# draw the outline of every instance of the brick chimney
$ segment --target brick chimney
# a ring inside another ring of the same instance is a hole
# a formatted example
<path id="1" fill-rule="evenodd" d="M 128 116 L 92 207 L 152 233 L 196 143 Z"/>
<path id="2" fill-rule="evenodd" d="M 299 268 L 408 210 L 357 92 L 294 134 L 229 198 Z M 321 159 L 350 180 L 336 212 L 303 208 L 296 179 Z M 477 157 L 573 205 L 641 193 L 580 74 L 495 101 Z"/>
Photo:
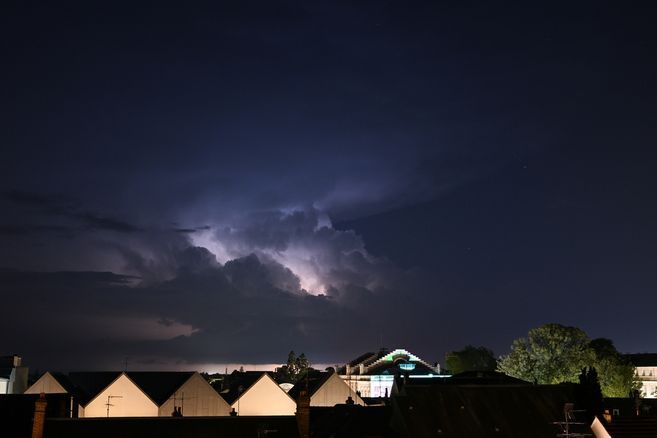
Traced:
<path id="1" fill-rule="evenodd" d="M 35 403 L 35 409 L 34 414 L 32 434 L 32 438 L 42 438 L 44 429 L 47 402 L 45 398 L 45 394 L 42 392 L 39 397 Z"/>
<path id="2" fill-rule="evenodd" d="M 301 390 L 297 402 L 297 408 L 296 415 L 299 434 L 300 438 L 310 438 L 310 397 L 307 388 Z"/>

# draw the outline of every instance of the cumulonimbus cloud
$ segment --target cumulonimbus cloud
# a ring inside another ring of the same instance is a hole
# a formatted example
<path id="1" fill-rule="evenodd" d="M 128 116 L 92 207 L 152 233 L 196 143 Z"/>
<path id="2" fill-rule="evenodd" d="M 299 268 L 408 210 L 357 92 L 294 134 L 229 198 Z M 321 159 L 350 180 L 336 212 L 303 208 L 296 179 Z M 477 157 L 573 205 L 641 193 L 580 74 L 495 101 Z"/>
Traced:
<path id="1" fill-rule="evenodd" d="M 191 236 L 193 243 L 206 247 L 227 261 L 253 253 L 266 259 L 271 259 L 288 268 L 299 277 L 302 288 L 313 294 L 322 293 L 349 285 L 375 289 L 391 282 L 391 276 L 399 274 L 399 270 L 386 259 L 375 257 L 368 253 L 361 238 L 352 231 L 338 230 L 333 228 L 327 216 L 313 208 L 307 208 L 288 211 L 274 210 L 245 214 L 228 224 L 219 224 L 211 230 Z"/>

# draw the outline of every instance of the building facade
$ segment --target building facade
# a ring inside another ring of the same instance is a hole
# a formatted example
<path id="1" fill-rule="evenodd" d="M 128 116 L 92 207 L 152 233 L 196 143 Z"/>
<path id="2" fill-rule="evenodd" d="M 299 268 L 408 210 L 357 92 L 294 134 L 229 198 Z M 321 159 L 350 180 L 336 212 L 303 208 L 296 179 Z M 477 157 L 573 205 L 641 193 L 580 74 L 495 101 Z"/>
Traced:
<path id="1" fill-rule="evenodd" d="M 437 364 L 433 366 L 405 349 L 398 349 L 392 350 L 382 349 L 377 352 L 365 353 L 338 370 L 340 376 L 350 387 L 355 393 L 364 398 L 384 398 L 390 396 L 395 376 L 403 376 L 414 380 L 438 378 L 443 378 L 448 376 L 440 374 L 440 366 Z"/>
<path id="2" fill-rule="evenodd" d="M 644 398 L 657 398 L 657 353 L 628 354 L 628 358 L 635 367 L 635 375 L 637 379 L 641 384 L 641 396 Z"/>
<path id="3" fill-rule="evenodd" d="M 22 357 L 15 355 L 0 357 L 0 394 L 22 394 L 27 389 L 28 373 L 28 368 L 22 365 Z"/>

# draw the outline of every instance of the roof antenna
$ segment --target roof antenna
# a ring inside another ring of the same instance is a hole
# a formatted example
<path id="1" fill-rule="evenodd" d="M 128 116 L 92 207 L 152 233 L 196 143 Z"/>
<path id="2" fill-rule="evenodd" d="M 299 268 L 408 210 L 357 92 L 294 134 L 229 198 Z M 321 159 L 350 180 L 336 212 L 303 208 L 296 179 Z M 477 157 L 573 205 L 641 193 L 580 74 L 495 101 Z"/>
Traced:
<path id="1" fill-rule="evenodd" d="M 111 417 L 110 416 L 110 407 L 115 406 L 115 405 L 111 403 L 111 400 L 115 398 L 123 398 L 123 396 L 112 395 L 108 395 L 107 398 L 107 404 L 106 402 L 107 410 L 107 418 Z"/>
<path id="2" fill-rule="evenodd" d="M 124 372 L 127 372 L 128 366 L 128 359 L 127 355 L 124 359 Z"/>

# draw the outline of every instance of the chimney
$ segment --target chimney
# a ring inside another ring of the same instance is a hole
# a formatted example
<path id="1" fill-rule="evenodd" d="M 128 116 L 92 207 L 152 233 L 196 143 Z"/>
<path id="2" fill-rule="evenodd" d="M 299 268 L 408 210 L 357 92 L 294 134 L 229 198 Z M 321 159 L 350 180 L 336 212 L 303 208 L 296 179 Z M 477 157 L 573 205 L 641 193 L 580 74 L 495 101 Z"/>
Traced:
<path id="1" fill-rule="evenodd" d="M 33 420 L 32 438 L 42 438 L 44 429 L 46 410 L 47 402 L 45 398 L 45 394 L 42 392 L 39 397 L 39 398 L 35 403 L 34 419 Z"/>
<path id="2" fill-rule="evenodd" d="M 299 434 L 299 438 L 310 438 L 310 397 L 307 388 L 301 390 L 297 402 L 297 410 L 296 415 Z"/>

